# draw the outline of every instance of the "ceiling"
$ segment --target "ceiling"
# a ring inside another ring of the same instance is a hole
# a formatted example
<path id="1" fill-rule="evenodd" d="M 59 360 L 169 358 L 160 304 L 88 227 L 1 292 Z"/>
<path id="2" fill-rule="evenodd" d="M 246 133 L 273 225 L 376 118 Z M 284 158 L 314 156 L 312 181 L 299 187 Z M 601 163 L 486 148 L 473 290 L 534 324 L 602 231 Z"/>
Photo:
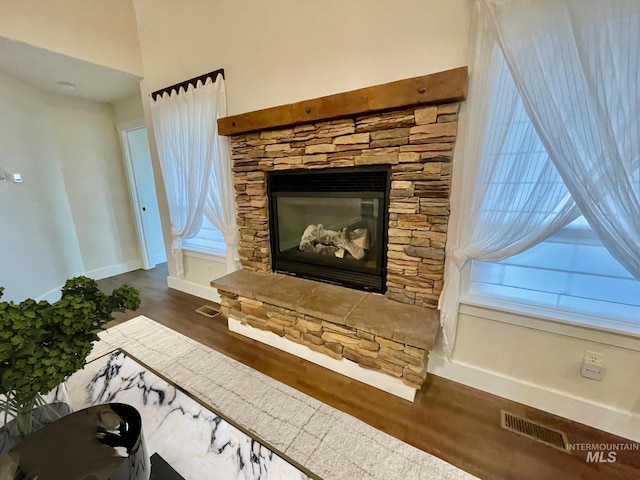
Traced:
<path id="1" fill-rule="evenodd" d="M 99 102 L 113 103 L 136 94 L 140 92 L 139 86 L 140 78 L 134 75 L 63 55 L 27 44 L 0 37 L 0 71 L 8 75 L 45 90 L 65 94 Z"/>

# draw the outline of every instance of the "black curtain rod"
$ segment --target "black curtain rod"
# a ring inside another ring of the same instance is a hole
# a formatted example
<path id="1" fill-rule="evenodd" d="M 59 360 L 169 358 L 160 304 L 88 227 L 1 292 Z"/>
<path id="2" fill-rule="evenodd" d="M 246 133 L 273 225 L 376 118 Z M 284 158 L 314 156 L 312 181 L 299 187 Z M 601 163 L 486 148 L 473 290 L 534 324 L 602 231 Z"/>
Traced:
<path id="1" fill-rule="evenodd" d="M 219 69 L 209 73 L 181 82 L 159 90 L 155 91 L 150 95 L 155 102 L 158 96 L 162 96 L 165 92 L 170 94 L 172 90 L 180 91 L 180 87 L 187 89 L 189 85 L 197 86 L 198 79 L 204 84 L 207 78 L 211 77 L 214 83 L 216 79 L 218 74 L 220 74 L 224 80 L 225 76 L 224 69 Z"/>

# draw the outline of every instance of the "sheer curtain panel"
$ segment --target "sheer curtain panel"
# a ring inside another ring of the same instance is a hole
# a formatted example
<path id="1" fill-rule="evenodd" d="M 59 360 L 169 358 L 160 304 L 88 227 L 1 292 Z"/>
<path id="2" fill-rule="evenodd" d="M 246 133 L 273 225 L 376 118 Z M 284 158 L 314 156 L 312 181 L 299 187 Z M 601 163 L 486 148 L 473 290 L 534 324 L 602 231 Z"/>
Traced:
<path id="1" fill-rule="evenodd" d="M 240 269 L 240 260 L 238 251 L 240 238 L 236 220 L 235 193 L 232 174 L 232 168 L 228 138 L 218 135 L 217 124 L 217 119 L 226 116 L 226 95 L 224 82 L 220 80 L 217 90 L 216 115 L 213 146 L 214 152 L 213 159 L 214 163 L 210 178 L 209 191 L 204 212 L 209 221 L 223 234 L 226 246 L 227 274 Z"/>
<path id="2" fill-rule="evenodd" d="M 509 2 L 487 1 L 493 27 L 525 107 L 545 147 L 577 205 L 595 233 L 609 251 L 636 279 L 640 279 L 640 85 L 637 78 L 640 67 L 640 2 L 636 0 L 516 0 Z"/>
<path id="3" fill-rule="evenodd" d="M 497 261 L 524 251 L 548 237 L 576 218 L 579 214 L 575 204 L 545 151 L 524 109 L 516 88 L 489 27 L 486 8 L 477 2 L 475 55 L 471 75 L 469 98 L 468 130 L 463 156 L 464 165 L 455 169 L 455 181 L 460 183 L 451 200 L 452 208 L 459 213 L 459 218 L 448 239 L 444 288 L 439 301 L 443 334 L 443 349 L 448 358 L 452 356 L 457 328 L 461 276 L 461 270 L 470 260 Z"/>
<path id="4" fill-rule="evenodd" d="M 196 86 L 189 85 L 186 91 L 181 87 L 179 92 L 164 93 L 151 102 L 151 111 L 163 180 L 166 188 L 173 238 L 171 249 L 175 261 L 178 278 L 184 278 L 184 271 L 181 241 L 192 238 L 199 233 L 206 210 L 212 224 L 221 230 L 230 243 L 228 254 L 237 259 L 237 228 L 235 224 L 235 209 L 228 148 L 217 134 L 217 118 L 226 110 L 224 80 L 219 74 L 215 82 L 209 77 L 203 85 L 200 80 Z M 227 213 L 220 212 L 223 207 Z"/>

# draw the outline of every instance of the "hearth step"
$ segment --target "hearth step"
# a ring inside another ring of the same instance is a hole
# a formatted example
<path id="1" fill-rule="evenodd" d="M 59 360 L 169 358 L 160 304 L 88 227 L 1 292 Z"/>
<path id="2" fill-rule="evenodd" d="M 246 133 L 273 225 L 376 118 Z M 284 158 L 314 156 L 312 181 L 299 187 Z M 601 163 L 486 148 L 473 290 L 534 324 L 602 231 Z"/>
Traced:
<path id="1" fill-rule="evenodd" d="M 245 326 L 275 334 L 290 342 L 301 345 L 338 361 L 347 360 L 369 370 L 392 377 L 394 382 L 419 390 L 426 379 L 428 354 L 433 347 L 439 326 L 439 315 L 437 310 L 396 302 L 380 295 L 279 274 L 265 274 L 240 270 L 211 282 L 221 295 L 221 314 Z M 294 354 L 309 359 L 297 348 L 290 349 Z M 286 349 L 280 341 L 276 347 Z M 245 330 L 249 337 L 252 333 Z"/>

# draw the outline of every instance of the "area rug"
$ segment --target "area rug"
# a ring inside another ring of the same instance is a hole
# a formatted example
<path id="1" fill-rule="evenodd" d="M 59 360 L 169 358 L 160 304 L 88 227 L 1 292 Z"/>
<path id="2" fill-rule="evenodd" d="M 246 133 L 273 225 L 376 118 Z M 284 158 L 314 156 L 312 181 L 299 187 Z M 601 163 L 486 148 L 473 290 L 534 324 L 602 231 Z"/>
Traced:
<path id="1" fill-rule="evenodd" d="M 142 315 L 101 333 L 89 360 L 96 359 L 116 349 L 122 349 L 186 391 L 269 445 L 277 454 L 281 454 L 326 480 L 404 480 L 415 479 L 456 480 L 477 478 L 452 465 L 380 431 L 351 416 L 333 408 L 143 316 Z"/>

